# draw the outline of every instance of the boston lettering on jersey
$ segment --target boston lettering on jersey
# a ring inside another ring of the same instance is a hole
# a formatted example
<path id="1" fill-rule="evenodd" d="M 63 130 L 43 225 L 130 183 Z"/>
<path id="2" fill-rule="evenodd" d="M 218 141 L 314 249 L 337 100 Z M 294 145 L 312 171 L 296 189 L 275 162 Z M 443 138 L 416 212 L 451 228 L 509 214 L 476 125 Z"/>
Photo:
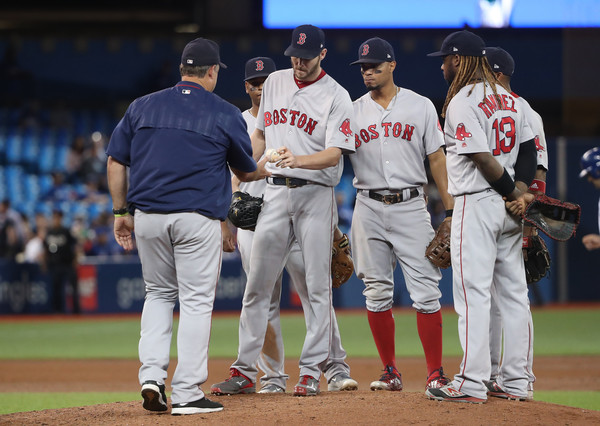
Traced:
<path id="1" fill-rule="evenodd" d="M 286 108 L 282 108 L 278 110 L 276 109 L 271 112 L 267 111 L 264 114 L 264 121 L 265 127 L 281 124 L 289 123 L 290 126 L 295 126 L 303 130 L 311 136 L 318 122 L 307 116 L 306 114 L 296 110 L 289 110 Z"/>
<path id="2" fill-rule="evenodd" d="M 515 102 L 514 98 L 508 95 L 504 94 L 496 96 L 490 94 L 477 106 L 483 110 L 487 118 L 490 118 L 495 111 L 500 110 L 507 110 L 517 112 L 515 106 Z"/>
<path id="3" fill-rule="evenodd" d="M 382 122 L 381 125 L 384 137 L 388 137 L 401 138 L 410 142 L 414 131 L 414 126 L 407 124 L 403 126 L 401 122 Z M 367 143 L 375 139 L 379 139 L 380 134 L 375 123 L 367 127 L 367 129 L 362 129 L 355 134 L 355 147 L 358 148 L 363 142 Z"/>

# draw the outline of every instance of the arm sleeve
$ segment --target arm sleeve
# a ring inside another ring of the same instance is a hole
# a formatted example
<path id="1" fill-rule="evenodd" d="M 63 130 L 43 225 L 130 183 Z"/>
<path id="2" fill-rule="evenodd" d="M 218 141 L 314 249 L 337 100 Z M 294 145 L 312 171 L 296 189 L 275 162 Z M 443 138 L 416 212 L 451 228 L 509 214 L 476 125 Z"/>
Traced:
<path id="1" fill-rule="evenodd" d="M 332 104 L 331 110 L 327 121 L 326 136 L 326 141 L 325 148 L 336 147 L 341 149 L 343 154 L 349 154 L 355 152 L 354 135 L 352 131 L 352 124 L 354 120 L 353 106 L 348 91 L 343 90 L 339 90 Z"/>
<path id="2" fill-rule="evenodd" d="M 425 117 L 426 123 L 424 137 L 426 155 L 429 155 L 437 151 L 440 146 L 445 146 L 443 135 L 443 131 L 437 117 L 437 113 L 433 104 L 429 99 L 425 99 L 426 119 Z"/>
<path id="3" fill-rule="evenodd" d="M 524 183 L 528 186 L 530 185 L 534 178 L 537 164 L 536 157 L 536 148 L 534 140 L 533 138 L 528 141 L 520 144 L 519 150 L 514 169 L 515 171 L 515 181 L 520 181 Z"/>
<path id="4" fill-rule="evenodd" d="M 123 165 L 130 166 L 130 161 L 131 145 L 134 135 L 134 129 L 131 123 L 131 112 L 132 106 L 130 105 L 126 112 L 115 128 L 112 135 L 106 150 L 106 154 L 112 157 Z"/>
<path id="5" fill-rule="evenodd" d="M 247 126 L 240 111 L 234 107 L 233 116 L 228 120 L 228 124 L 226 131 L 230 141 L 230 146 L 227 155 L 227 161 L 231 167 L 243 172 L 253 172 L 257 166 L 252 156 L 252 148 L 250 138 L 247 131 Z"/>
<path id="6" fill-rule="evenodd" d="M 451 125 L 451 129 L 454 133 L 453 137 L 456 139 L 456 150 L 459 155 L 463 155 L 482 152 L 491 152 L 488 142 L 488 138 L 475 113 L 471 106 L 462 102 L 457 104 L 453 104 L 452 108 L 448 108 L 446 120 L 450 120 Z"/>

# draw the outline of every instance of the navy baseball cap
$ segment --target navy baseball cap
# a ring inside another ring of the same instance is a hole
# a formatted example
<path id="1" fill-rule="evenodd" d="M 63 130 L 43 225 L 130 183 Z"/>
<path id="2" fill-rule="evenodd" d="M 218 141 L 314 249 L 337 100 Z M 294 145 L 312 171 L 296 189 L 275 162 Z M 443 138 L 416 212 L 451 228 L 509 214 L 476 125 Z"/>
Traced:
<path id="1" fill-rule="evenodd" d="M 465 30 L 452 33 L 445 38 L 439 51 L 428 54 L 427 56 L 444 56 L 456 54 L 463 56 L 471 56 L 482 57 L 486 55 L 485 43 L 482 38 L 475 34 Z"/>
<path id="2" fill-rule="evenodd" d="M 284 55 L 296 57 L 304 59 L 311 59 L 316 57 L 320 54 L 324 47 L 324 42 L 325 38 L 323 30 L 313 25 L 303 25 L 296 27 L 293 31 L 291 45 L 285 50 Z"/>
<path id="3" fill-rule="evenodd" d="M 486 57 L 491 68 L 493 72 L 500 72 L 508 77 L 512 76 L 514 72 L 515 64 L 514 60 L 510 54 L 503 49 L 499 47 L 486 47 Z"/>
<path id="4" fill-rule="evenodd" d="M 247 61 L 245 65 L 245 77 L 244 82 L 255 78 L 266 77 L 273 72 L 277 70 L 274 62 L 271 58 L 265 57 L 255 57 Z"/>
<path id="5" fill-rule="evenodd" d="M 595 179 L 600 178 L 600 147 L 595 147 L 585 152 L 580 161 L 581 166 L 582 170 L 579 175 L 580 178 L 586 177 L 588 175 Z"/>
<path id="6" fill-rule="evenodd" d="M 189 42 L 184 48 L 181 59 L 181 64 L 195 66 L 214 65 L 219 64 L 223 69 L 228 67 L 220 61 L 219 47 L 217 43 L 211 40 L 202 38 L 198 38 Z"/>
<path id="7" fill-rule="evenodd" d="M 351 63 L 350 65 L 365 63 L 378 63 L 395 61 L 395 57 L 393 48 L 390 43 L 380 38 L 376 37 L 367 40 L 359 46 L 358 55 L 359 59 Z"/>

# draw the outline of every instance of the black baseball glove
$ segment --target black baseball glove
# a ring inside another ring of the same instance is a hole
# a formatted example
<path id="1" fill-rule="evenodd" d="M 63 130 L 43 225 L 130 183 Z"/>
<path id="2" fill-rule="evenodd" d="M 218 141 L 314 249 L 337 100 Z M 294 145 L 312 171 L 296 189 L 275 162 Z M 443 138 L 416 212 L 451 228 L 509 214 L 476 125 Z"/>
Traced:
<path id="1" fill-rule="evenodd" d="M 232 224 L 240 229 L 249 230 L 254 230 L 257 222 L 258 216 L 261 210 L 263 202 L 263 198 L 256 197 L 252 196 L 245 192 L 237 191 L 232 195 L 231 204 L 228 213 L 228 217 Z"/>
<path id="2" fill-rule="evenodd" d="M 551 260 L 549 252 L 543 239 L 536 232 L 532 235 L 523 237 L 523 243 L 522 247 L 525 267 L 527 284 L 532 284 L 538 281 L 546 275 L 550 268 Z"/>

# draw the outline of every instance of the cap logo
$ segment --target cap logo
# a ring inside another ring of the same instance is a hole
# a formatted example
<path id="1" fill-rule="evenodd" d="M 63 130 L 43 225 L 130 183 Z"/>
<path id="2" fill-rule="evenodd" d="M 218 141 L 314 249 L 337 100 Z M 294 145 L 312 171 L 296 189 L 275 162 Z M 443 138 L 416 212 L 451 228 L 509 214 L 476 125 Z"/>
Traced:
<path id="1" fill-rule="evenodd" d="M 494 69 L 499 69 L 500 67 L 496 64 L 493 65 Z"/>
<path id="2" fill-rule="evenodd" d="M 193 59 L 187 59 L 186 62 L 188 64 L 193 64 L 194 60 L 193 62 Z"/>
<path id="3" fill-rule="evenodd" d="M 297 44 L 302 45 L 306 42 L 306 34 L 304 33 L 300 33 L 299 36 L 299 40 L 298 38 Z"/>
<path id="4" fill-rule="evenodd" d="M 459 49 L 455 47 L 454 47 L 451 49 L 455 52 L 457 52 Z"/>
<path id="5" fill-rule="evenodd" d="M 264 68 L 264 64 L 262 60 L 257 60 L 256 63 L 256 71 L 262 71 Z"/>
<path id="6" fill-rule="evenodd" d="M 361 56 L 366 56 L 369 52 L 369 46 L 370 45 L 366 44 L 364 45 L 363 46 L 363 50 L 362 48 Z"/>
<path id="7" fill-rule="evenodd" d="M 391 56 L 392 55 L 388 54 L 386 55 L 389 60 L 391 57 Z"/>

